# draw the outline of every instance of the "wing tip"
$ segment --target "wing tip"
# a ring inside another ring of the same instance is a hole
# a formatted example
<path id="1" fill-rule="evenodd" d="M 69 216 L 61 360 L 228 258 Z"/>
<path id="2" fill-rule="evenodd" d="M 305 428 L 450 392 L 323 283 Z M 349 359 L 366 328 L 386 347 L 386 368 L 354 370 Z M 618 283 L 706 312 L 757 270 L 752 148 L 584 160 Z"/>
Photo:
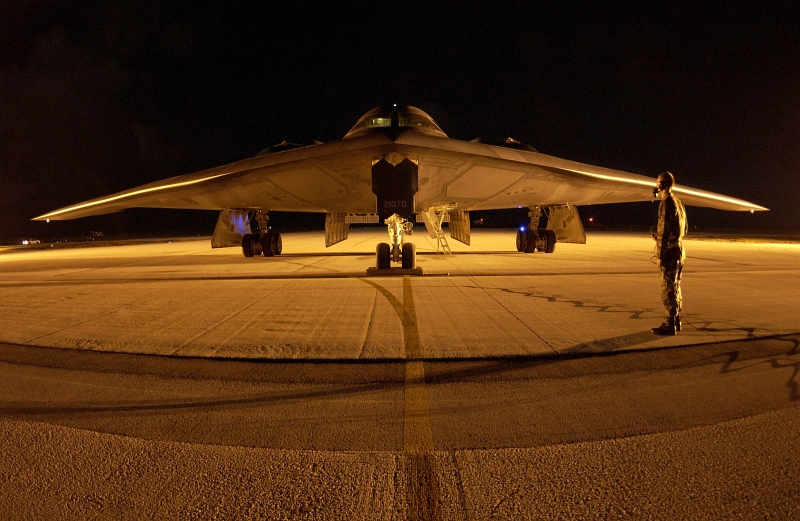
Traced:
<path id="1" fill-rule="evenodd" d="M 58 209 L 38 216 L 31 219 L 33 221 L 40 221 L 63 220 L 68 220 L 74 217 L 65 217 L 65 215 L 70 215 L 72 208 L 70 207 L 66 207 L 64 208 Z"/>

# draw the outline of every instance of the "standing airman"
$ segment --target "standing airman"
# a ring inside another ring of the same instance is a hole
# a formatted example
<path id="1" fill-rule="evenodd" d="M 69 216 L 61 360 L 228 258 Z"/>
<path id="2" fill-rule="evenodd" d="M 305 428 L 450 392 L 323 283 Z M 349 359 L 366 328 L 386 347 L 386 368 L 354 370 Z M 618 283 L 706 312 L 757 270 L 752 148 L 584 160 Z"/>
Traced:
<path id="1" fill-rule="evenodd" d="M 682 295 L 680 285 L 682 272 L 686 256 L 682 243 L 682 238 L 688 230 L 685 207 L 672 192 L 675 181 L 672 173 L 665 171 L 658 176 L 657 185 L 653 192 L 662 199 L 658 211 L 658 221 L 657 232 L 655 236 L 657 261 L 661 276 L 662 299 L 667 315 L 666 321 L 656 328 L 652 328 L 652 332 L 659 335 L 675 335 L 681 328 Z"/>

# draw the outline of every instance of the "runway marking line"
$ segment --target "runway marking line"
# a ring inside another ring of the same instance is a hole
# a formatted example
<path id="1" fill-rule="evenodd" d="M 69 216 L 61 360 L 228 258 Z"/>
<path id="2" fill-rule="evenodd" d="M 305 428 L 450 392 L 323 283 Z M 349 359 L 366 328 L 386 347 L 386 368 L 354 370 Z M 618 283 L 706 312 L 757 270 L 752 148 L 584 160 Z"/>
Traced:
<path id="1" fill-rule="evenodd" d="M 404 451 L 412 453 L 430 451 L 434 448 L 427 392 L 423 364 L 420 360 L 406 362 L 405 375 L 405 390 L 404 399 L 405 403 L 404 422 Z"/>
<path id="2" fill-rule="evenodd" d="M 410 517 L 414 519 L 432 519 L 439 518 L 437 510 L 439 496 L 437 478 L 437 473 L 433 467 L 434 459 L 432 454 L 434 447 L 427 390 L 425 380 L 424 367 L 413 295 L 413 289 L 410 276 L 403 276 L 403 302 L 401 319 L 403 324 L 405 356 L 407 360 L 405 366 L 404 421 L 403 439 L 405 456 L 404 460 L 405 472 L 406 503 Z"/>
<path id="3" fill-rule="evenodd" d="M 359 279 L 373 287 L 387 299 L 400 320 L 403 328 L 404 356 L 406 360 L 405 377 L 405 390 L 404 401 L 405 405 L 404 422 L 404 450 L 408 452 L 432 451 L 434 446 L 433 441 L 423 363 L 421 346 L 416 315 L 411 276 L 402 276 L 403 282 L 403 298 L 402 302 L 386 288 L 368 279 Z"/>

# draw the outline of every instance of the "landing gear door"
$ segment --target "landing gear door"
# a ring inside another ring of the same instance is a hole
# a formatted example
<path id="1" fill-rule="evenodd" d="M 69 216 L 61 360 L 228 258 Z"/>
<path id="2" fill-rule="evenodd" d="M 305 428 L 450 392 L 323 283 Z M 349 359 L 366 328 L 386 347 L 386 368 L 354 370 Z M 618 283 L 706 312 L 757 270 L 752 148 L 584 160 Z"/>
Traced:
<path id="1" fill-rule="evenodd" d="M 250 232 L 248 216 L 249 210 L 245 210 L 228 209 L 220 211 L 211 242 L 212 248 L 231 247 L 240 247 L 244 235 Z"/>
<path id="2" fill-rule="evenodd" d="M 329 247 L 347 239 L 349 232 L 349 224 L 346 219 L 347 214 L 345 213 L 331 212 L 333 213 L 327 213 L 325 224 L 325 241 L 326 247 Z"/>
<path id="3" fill-rule="evenodd" d="M 418 166 L 407 158 L 395 165 L 383 158 L 372 166 L 372 190 L 377 199 L 377 211 L 381 222 L 395 214 L 407 220 L 415 211 L 415 195 L 418 190 Z"/>
<path id="4" fill-rule="evenodd" d="M 471 233 L 470 232 L 470 219 L 468 211 L 463 211 L 457 210 L 449 212 L 450 216 L 449 227 L 451 238 L 470 246 Z"/>
<path id="5" fill-rule="evenodd" d="M 586 236 L 578 212 L 577 207 L 568 205 L 562 206 L 554 206 L 549 208 L 547 223 L 547 229 L 553 231 L 556 236 L 557 242 L 584 244 L 586 243 Z"/>

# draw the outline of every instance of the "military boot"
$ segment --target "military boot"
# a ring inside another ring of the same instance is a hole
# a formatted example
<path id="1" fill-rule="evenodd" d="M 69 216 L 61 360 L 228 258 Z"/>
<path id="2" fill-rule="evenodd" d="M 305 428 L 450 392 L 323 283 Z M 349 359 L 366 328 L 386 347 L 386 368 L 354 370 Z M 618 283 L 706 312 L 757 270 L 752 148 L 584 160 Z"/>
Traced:
<path id="1" fill-rule="evenodd" d="M 680 332 L 682 327 L 681 316 L 680 314 L 677 314 L 674 319 L 674 323 L 676 332 Z"/>
<path id="2" fill-rule="evenodd" d="M 666 321 L 656 328 L 652 328 L 651 332 L 658 335 L 676 335 L 675 317 L 670 316 Z"/>

